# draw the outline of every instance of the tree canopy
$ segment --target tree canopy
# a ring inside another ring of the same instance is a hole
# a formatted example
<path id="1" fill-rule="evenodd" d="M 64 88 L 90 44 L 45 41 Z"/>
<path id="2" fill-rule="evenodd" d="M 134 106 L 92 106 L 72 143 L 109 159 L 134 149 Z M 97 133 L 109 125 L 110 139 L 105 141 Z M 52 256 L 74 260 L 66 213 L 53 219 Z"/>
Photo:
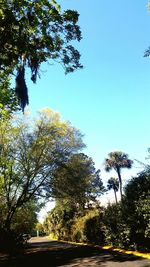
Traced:
<path id="1" fill-rule="evenodd" d="M 117 205 L 117 197 L 116 192 L 118 191 L 119 187 L 119 183 L 118 179 L 117 179 L 113 177 L 111 177 L 107 182 L 107 186 L 108 190 L 109 190 L 113 189 L 114 191 L 116 203 Z"/>
<path id="2" fill-rule="evenodd" d="M 69 160 L 69 161 L 59 167 L 54 174 L 51 185 L 53 192 L 55 198 L 61 201 L 65 199 L 72 205 L 79 206 L 77 207 L 83 210 L 87 204 L 91 201 L 95 201 L 96 197 L 102 195 L 105 191 L 102 180 L 100 176 L 100 170 L 96 171 L 93 160 L 86 155 L 82 153 L 73 154 Z"/>
<path id="3" fill-rule="evenodd" d="M 125 195 L 123 203 L 123 208 L 122 210 L 127 223 L 130 229 L 131 240 L 138 244 L 142 245 L 149 246 L 150 234 L 150 171 L 149 167 L 143 171 L 129 181 L 125 188 Z"/>
<path id="4" fill-rule="evenodd" d="M 9 230 L 11 226 L 11 223 L 15 213 L 22 207 L 31 200 L 37 200 L 42 198 L 44 199 L 51 196 L 51 190 L 50 186 L 53 175 L 56 170 L 61 164 L 65 164 L 70 158 L 72 154 L 80 150 L 84 145 L 82 141 L 82 134 L 68 123 L 62 121 L 57 113 L 55 113 L 50 110 L 46 110 L 41 113 L 35 123 L 31 126 L 30 122 L 25 123 L 13 121 L 5 114 L 1 113 L 0 135 L 0 199 L 2 204 L 3 202 L 4 215 L 3 219 L 5 228 Z"/>
<path id="5" fill-rule="evenodd" d="M 28 104 L 28 97 L 27 86 L 25 80 L 25 74 L 26 68 L 29 68 L 31 72 L 31 79 L 34 83 L 36 82 L 40 67 L 43 62 L 58 62 L 64 67 L 65 73 L 73 72 L 75 70 L 83 67 L 80 63 L 80 54 L 74 46 L 74 41 L 81 41 L 81 33 L 80 28 L 77 23 L 79 15 L 77 11 L 69 10 L 62 11 L 56 0 L 48 1 L 50 0 L 35 1 L 25 0 L 21 1 L 15 0 L 2 0 L 0 6 L 0 73 L 6 71 L 12 74 L 15 70 L 16 80 L 16 91 L 22 110 L 24 110 L 25 105 Z"/>
<path id="6" fill-rule="evenodd" d="M 10 76 L 8 71 L 0 71 L 0 103 L 1 107 L 0 108 L 7 109 L 11 113 L 18 110 L 19 108 L 19 107 L 15 92 L 11 87 L 11 85 Z"/>
<path id="7" fill-rule="evenodd" d="M 108 154 L 108 158 L 105 159 L 105 170 L 108 172 L 114 169 L 116 172 L 118 176 L 119 181 L 120 191 L 121 199 L 122 197 L 122 184 L 121 169 L 126 168 L 130 169 L 132 167 L 133 161 L 130 159 L 129 159 L 127 154 L 123 152 L 119 151 L 113 151 L 115 152 L 111 152 Z"/>

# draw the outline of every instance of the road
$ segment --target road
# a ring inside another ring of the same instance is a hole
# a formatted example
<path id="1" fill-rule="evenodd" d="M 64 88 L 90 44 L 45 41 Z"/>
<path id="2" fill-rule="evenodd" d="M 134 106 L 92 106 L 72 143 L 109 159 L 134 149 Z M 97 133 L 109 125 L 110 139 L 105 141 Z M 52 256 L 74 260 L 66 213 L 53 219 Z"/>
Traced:
<path id="1" fill-rule="evenodd" d="M 58 266 L 67 267 L 112 267 L 150 267 L 150 260 L 137 257 L 136 256 L 119 253 L 115 251 L 102 250 L 98 248 L 94 248 L 89 246 L 81 246 L 54 241 L 50 241 L 46 238 L 41 237 L 39 238 L 32 238 L 29 242 L 29 247 L 23 251 L 18 252 L 17 255 L 13 254 L 9 256 L 0 254 L 0 266 L 5 267 L 54 267 Z"/>

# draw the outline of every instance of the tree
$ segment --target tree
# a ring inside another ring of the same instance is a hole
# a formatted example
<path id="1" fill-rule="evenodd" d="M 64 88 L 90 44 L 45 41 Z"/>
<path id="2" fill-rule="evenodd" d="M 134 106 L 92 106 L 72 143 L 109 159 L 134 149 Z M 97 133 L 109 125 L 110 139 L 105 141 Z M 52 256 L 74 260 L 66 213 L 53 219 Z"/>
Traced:
<path id="1" fill-rule="evenodd" d="M 134 177 L 130 180 L 129 181 L 125 187 L 125 195 L 128 200 L 134 202 L 138 201 L 140 198 L 145 199 L 146 196 L 148 196 L 150 188 L 150 167 L 146 167 L 144 171 L 140 172 L 136 177 Z"/>
<path id="2" fill-rule="evenodd" d="M 61 200 L 56 200 L 56 204 L 54 208 L 48 213 L 45 219 L 43 224 L 44 230 L 47 234 L 51 236 L 51 238 L 55 238 L 67 240 L 71 240 L 69 239 L 71 236 L 71 228 L 74 221 L 74 217 L 76 217 L 77 213 L 76 207 L 75 207 L 74 203 L 71 203 L 69 202 L 65 199 Z"/>
<path id="3" fill-rule="evenodd" d="M 0 135 L 0 198 L 3 204 L 3 222 L 4 228 L 8 233 L 11 228 L 13 218 L 19 209 L 31 201 L 36 201 L 50 197 L 52 192 L 50 186 L 53 175 L 56 170 L 61 164 L 65 164 L 73 154 L 80 150 L 84 145 L 82 142 L 82 136 L 78 130 L 77 130 L 68 123 L 61 121 L 59 115 L 50 110 L 45 110 L 40 114 L 38 119 L 31 125 L 28 120 L 27 124 L 17 123 L 5 115 L 1 114 Z"/>
<path id="4" fill-rule="evenodd" d="M 76 153 L 71 156 L 69 160 L 65 163 L 61 164 L 54 174 L 51 180 L 51 185 L 53 196 L 56 201 L 56 205 L 54 209 L 49 213 L 44 223 L 47 234 L 52 233 L 54 237 L 67 240 L 72 237 L 72 227 L 76 218 L 84 215 L 89 210 L 93 210 L 97 204 L 96 198 L 104 193 L 105 191 L 100 175 L 100 170 L 96 171 L 93 160 L 85 154 L 81 153 Z"/>
<path id="5" fill-rule="evenodd" d="M 91 210 L 87 210 L 87 212 L 81 216 L 80 217 L 76 217 L 72 226 L 72 240 L 76 242 L 92 243 L 102 245 L 106 244 L 105 243 L 105 227 L 102 219 L 103 217 L 103 210 L 99 208 L 100 209 L 95 209 L 97 208 Z"/>
<path id="6" fill-rule="evenodd" d="M 130 169 L 132 167 L 133 161 L 129 159 L 127 154 L 124 153 L 119 151 L 115 151 L 108 154 L 108 158 L 105 159 L 105 170 L 108 172 L 113 169 L 115 170 L 118 176 L 119 182 L 120 192 L 121 198 L 122 200 L 122 184 L 121 169 L 126 168 Z"/>
<path id="7" fill-rule="evenodd" d="M 42 236 L 44 236 L 46 234 L 44 230 L 44 227 L 42 223 L 38 222 L 36 225 L 35 230 L 37 231 L 37 235 Z"/>
<path id="8" fill-rule="evenodd" d="M 11 89 L 9 73 L 6 71 L 0 71 L 0 104 L 1 108 L 9 110 L 10 114 L 11 113 L 18 110 L 19 108 L 18 102 L 14 91 L 15 90 Z"/>
<path id="9" fill-rule="evenodd" d="M 40 205 L 36 205 L 38 204 L 36 202 L 32 200 L 24 204 L 22 207 L 18 208 L 16 212 L 13 217 L 12 222 L 12 229 L 18 237 L 25 233 L 31 234 L 31 233 L 35 228 L 37 221 L 37 215 L 40 209 Z"/>
<path id="10" fill-rule="evenodd" d="M 109 190 L 113 189 L 114 191 L 115 199 L 117 205 L 117 196 L 116 192 L 117 192 L 119 188 L 119 184 L 118 179 L 117 179 L 113 177 L 112 177 L 108 180 L 107 185 L 108 190 Z"/>
<path id="11" fill-rule="evenodd" d="M 71 10 L 61 11 L 60 7 L 55 0 L 49 1 L 50 0 L 34 1 L 26 0 L 22 1 L 14 0 L 10 1 L 8 0 L 4 0 L 0 7 L 0 73 L 6 71 L 11 74 L 17 71 L 16 76 L 16 92 L 22 109 L 22 111 L 28 102 L 28 97 L 27 86 L 25 80 L 26 67 L 31 70 L 31 80 L 35 83 L 38 75 L 40 67 L 43 62 L 59 62 L 64 68 L 66 73 L 72 72 L 77 69 L 83 67 L 80 63 L 80 53 L 75 48 L 72 43 L 73 40 L 81 41 L 81 33 L 80 28 L 77 24 L 79 15 L 76 11 Z"/>
<path id="12" fill-rule="evenodd" d="M 149 248 L 150 246 L 150 192 L 150 168 L 146 166 L 145 170 L 140 173 L 135 177 L 132 178 L 128 183 L 125 188 L 125 195 L 124 200 L 122 204 L 123 206 L 122 210 L 124 215 L 124 218 L 130 229 L 130 236 L 131 242 L 136 244 L 141 247 L 145 247 Z"/>
<path id="13" fill-rule="evenodd" d="M 25 234 L 29 234 L 26 236 L 30 236 L 33 232 L 35 228 L 35 226 L 37 222 L 37 213 L 39 212 L 40 208 L 35 201 L 30 201 L 28 202 L 21 206 L 23 207 L 18 208 L 13 217 L 11 224 L 11 231 L 8 232 L 4 227 L 4 220 L 6 211 L 5 200 L 3 204 L 2 202 L 2 198 L 0 196 L 0 217 L 1 221 L 0 228 L 0 249 L 7 249 L 9 248 L 12 252 L 12 250 L 16 244 L 20 244 L 24 242 L 25 240 L 23 236 Z"/>
<path id="14" fill-rule="evenodd" d="M 69 161 L 59 167 L 56 171 L 51 182 L 51 186 L 54 196 L 54 198 L 62 200 L 68 200 L 71 204 L 76 206 L 79 210 L 85 208 L 91 201 L 95 201 L 97 196 L 99 196 L 105 192 L 105 187 L 104 189 L 103 183 L 100 176 L 100 170 L 96 171 L 93 160 L 86 155 L 82 153 L 73 154 Z"/>

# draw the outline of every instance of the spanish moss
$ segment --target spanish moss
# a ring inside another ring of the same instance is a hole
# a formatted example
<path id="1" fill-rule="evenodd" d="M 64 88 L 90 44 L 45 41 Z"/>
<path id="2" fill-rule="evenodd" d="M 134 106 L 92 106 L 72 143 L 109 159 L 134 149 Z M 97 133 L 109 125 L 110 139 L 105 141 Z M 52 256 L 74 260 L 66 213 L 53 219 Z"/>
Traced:
<path id="1" fill-rule="evenodd" d="M 28 93 L 28 89 L 26 85 L 25 78 L 25 70 L 24 66 L 23 66 L 19 68 L 16 78 L 16 87 L 15 89 L 18 100 L 21 108 L 24 113 L 25 106 L 29 104 Z"/>

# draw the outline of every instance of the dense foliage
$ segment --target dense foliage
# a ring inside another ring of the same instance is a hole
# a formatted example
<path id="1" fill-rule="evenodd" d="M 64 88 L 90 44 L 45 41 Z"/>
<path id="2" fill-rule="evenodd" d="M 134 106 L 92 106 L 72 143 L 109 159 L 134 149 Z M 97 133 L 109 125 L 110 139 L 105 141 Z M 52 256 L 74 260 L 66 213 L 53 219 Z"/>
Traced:
<path id="1" fill-rule="evenodd" d="M 50 0 L 34 1 L 26 0 L 22 1 L 14 0 L 4 0 L 0 2 L 0 75 L 4 72 L 11 74 L 15 71 L 16 79 L 16 93 L 22 109 L 24 110 L 25 105 L 28 104 L 28 92 L 25 77 L 26 68 L 29 68 L 31 72 L 31 80 L 35 83 L 39 74 L 40 65 L 44 62 L 58 62 L 64 67 L 65 73 L 72 72 L 77 69 L 83 67 L 80 63 L 80 54 L 77 49 L 75 49 L 73 41 L 81 41 L 81 33 L 80 28 L 77 23 L 79 15 L 76 11 L 70 10 L 61 11 L 60 7 L 55 0 L 49 1 Z"/>
<path id="2" fill-rule="evenodd" d="M 97 234 L 101 231 L 96 228 L 96 225 L 100 225 L 99 220 L 98 213 L 93 212 L 93 208 L 100 207 L 96 197 L 102 195 L 105 191 L 100 175 L 100 171 L 95 169 L 94 164 L 91 158 L 82 153 L 78 153 L 73 155 L 70 159 L 67 164 L 63 164 L 60 168 L 57 169 L 56 173 L 53 177 L 52 190 L 54 192 L 54 196 L 56 200 L 56 205 L 54 209 L 50 212 L 45 220 L 44 225 L 45 231 L 50 234 L 57 238 L 69 240 L 69 239 L 81 241 L 92 241 L 94 237 L 92 236 L 94 232 L 96 238 L 100 239 Z M 93 231 L 90 230 L 92 223 L 93 225 Z M 86 218 L 90 219 L 87 223 Z M 79 224 L 80 226 L 80 231 L 79 228 Z"/>
<path id="3" fill-rule="evenodd" d="M 82 134 L 69 123 L 61 120 L 59 114 L 47 109 L 40 112 L 38 117 L 34 121 L 27 118 L 24 122 L 12 116 L 9 109 L 4 109 L 1 104 L 0 111 L 1 122 L 0 125 L 0 244 L 8 248 L 8 244 L 12 247 L 16 242 L 20 242 L 23 233 L 28 232 L 32 232 L 33 228 L 40 229 L 41 233 L 45 232 L 56 238 L 81 242 L 86 242 L 100 244 L 107 244 L 122 247 L 144 249 L 150 249 L 150 170 L 149 166 L 135 177 L 128 181 L 124 189 L 124 193 L 122 199 L 114 204 L 110 204 L 106 207 L 100 206 L 100 201 L 101 195 L 107 191 L 103 184 L 100 170 L 96 170 L 95 165 L 92 159 L 83 153 L 81 153 L 81 149 L 85 146 L 82 140 Z M 55 207 L 47 216 L 43 225 L 37 224 L 37 213 L 42 205 L 51 198 L 55 199 L 56 203 Z M 113 188 L 115 195 L 118 189 L 119 180 L 119 175 L 118 178 L 109 178 L 107 186 L 109 190 Z M 125 161 L 115 161 L 109 158 L 109 166 L 105 166 L 111 168 L 117 166 L 121 168 L 126 166 L 126 159 L 133 163 L 125 156 Z"/>
<path id="4" fill-rule="evenodd" d="M 3 201 L 1 196 L 0 198 L 1 201 L 0 206 L 0 249 L 10 249 L 12 252 L 12 248 L 13 248 L 17 245 L 22 245 L 24 241 L 23 236 L 25 233 L 28 234 L 32 233 L 38 221 L 37 216 L 40 209 L 40 205 L 37 205 L 36 201 L 31 200 L 23 205 L 19 208 L 16 211 L 12 219 L 10 232 L 8 232 L 5 227 L 5 220 L 7 215 L 6 212 L 5 202 L 3 198 Z"/>
<path id="5" fill-rule="evenodd" d="M 67 210 L 66 208 L 62 203 L 55 207 L 48 215 L 45 222 L 45 226 L 48 233 L 54 234 L 55 238 L 59 238 L 64 239 L 81 242 L 86 242 L 100 244 L 105 244 L 133 249 L 146 250 L 150 250 L 150 169 L 147 168 L 129 181 L 125 187 L 122 201 L 113 204 L 109 204 L 106 208 L 96 204 L 77 210 Z M 113 188 L 112 182 L 107 185 Z"/>
<path id="6" fill-rule="evenodd" d="M 102 218 L 102 211 L 98 209 L 93 209 L 95 210 L 90 210 L 86 212 L 86 214 L 81 217 L 77 218 L 79 217 L 76 218 L 72 227 L 72 237 L 73 241 L 79 242 L 83 242 L 90 243 L 99 244 L 103 245 L 105 242 L 105 227 Z"/>
<path id="7" fill-rule="evenodd" d="M 31 127 L 31 122 L 29 120 L 25 123 L 11 119 L 10 114 L 4 110 L 1 110 L 0 139 L 0 196 L 1 216 L 0 218 L 2 231 L 9 233 L 14 230 L 16 233 L 23 222 L 21 222 L 17 227 L 16 219 L 22 218 L 21 213 L 26 211 L 26 207 L 28 207 L 29 203 L 40 203 L 40 204 L 53 195 L 53 188 L 51 188 L 51 181 L 54 174 L 61 164 L 66 164 L 72 155 L 81 149 L 84 145 L 82 141 L 82 136 L 78 130 L 77 130 L 68 123 L 62 121 L 57 113 L 55 113 L 50 110 L 46 110 L 40 113 L 38 118 Z"/>
<path id="8" fill-rule="evenodd" d="M 146 168 L 146 170 L 145 170 L 136 177 L 132 178 L 127 185 L 125 189 L 125 198 L 122 205 L 123 205 L 123 213 L 124 217 L 126 216 L 126 221 L 130 229 L 130 240 L 140 246 L 149 246 L 150 242 L 150 188 L 150 170 Z M 127 213 L 128 215 L 127 217 L 126 215 Z"/>
<path id="9" fill-rule="evenodd" d="M 18 102 L 14 91 L 11 87 L 10 77 L 9 72 L 5 71 L 0 71 L 0 108 L 1 108 L 9 110 L 10 113 L 14 113 L 13 112 L 18 110 L 19 108 Z"/>
<path id="10" fill-rule="evenodd" d="M 76 206 L 80 209 L 84 208 L 89 205 L 90 201 L 95 201 L 96 197 L 99 196 L 105 192 L 105 187 L 104 189 L 103 183 L 100 176 L 100 171 L 95 169 L 93 160 L 86 155 L 82 153 L 74 154 L 72 156 L 66 164 L 61 164 L 59 168 L 56 171 L 51 181 L 51 185 L 53 193 L 53 197 L 57 199 L 65 199 Z"/>
<path id="11" fill-rule="evenodd" d="M 80 210 L 66 202 L 67 203 L 63 202 L 57 202 L 56 207 L 50 212 L 48 214 L 45 220 L 43 225 L 45 230 L 52 238 L 56 238 L 65 240 L 69 240 L 79 242 L 83 242 L 98 243 L 103 244 L 105 241 L 105 227 L 102 219 L 103 215 L 101 210 L 99 206 L 92 206 L 85 209 Z"/>

